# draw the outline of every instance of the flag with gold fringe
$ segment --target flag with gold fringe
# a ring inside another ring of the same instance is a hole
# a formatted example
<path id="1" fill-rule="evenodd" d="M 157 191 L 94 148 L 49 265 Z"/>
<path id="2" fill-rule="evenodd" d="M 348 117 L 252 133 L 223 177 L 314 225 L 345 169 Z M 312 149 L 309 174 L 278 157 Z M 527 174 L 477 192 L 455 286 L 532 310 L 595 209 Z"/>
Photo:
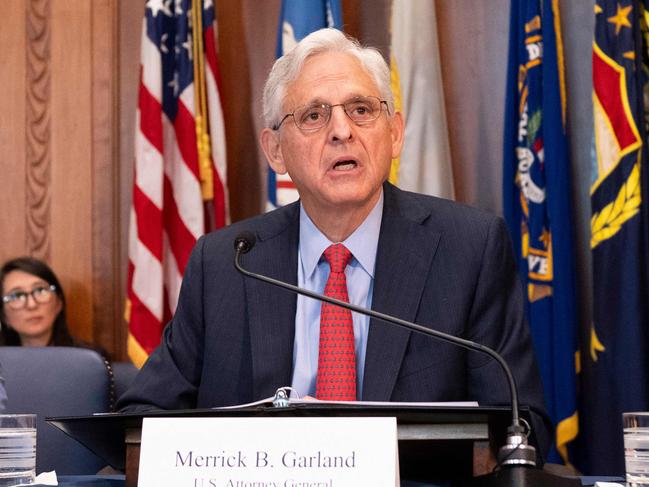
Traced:
<path id="1" fill-rule="evenodd" d="M 395 109 L 402 113 L 406 122 L 403 147 L 400 158 L 393 160 L 389 181 L 406 190 L 452 199 L 454 195 L 453 174 L 444 98 L 435 6 L 435 1 L 393 0 L 391 14 L 391 46 L 390 61 L 392 90 L 395 97 Z"/>
<path id="2" fill-rule="evenodd" d="M 198 238 L 207 231 L 224 226 L 228 219 L 227 203 L 225 138 L 223 117 L 219 93 L 219 75 L 217 63 L 215 11 L 213 0 L 182 0 L 174 2 L 150 0 L 146 3 L 142 32 L 141 57 L 141 75 L 138 100 L 133 195 L 129 233 L 129 257 L 127 291 L 126 319 L 129 325 L 128 352 L 135 365 L 141 366 L 151 352 L 159 343 L 163 327 L 175 310 L 181 281 L 190 252 Z"/>
<path id="3" fill-rule="evenodd" d="M 548 412 L 556 429 L 555 445 L 548 460 L 569 462 L 568 445 L 578 434 L 578 422 L 576 399 L 576 367 L 577 337 L 575 271 L 571 213 L 570 165 L 566 137 L 566 106 L 563 71 L 563 55 L 558 0 L 512 0 L 505 121 L 503 194 L 505 216 L 514 244 L 520 275 L 527 294 L 526 313 L 531 329 L 542 376 Z"/>
<path id="4" fill-rule="evenodd" d="M 649 308 L 647 218 L 647 111 L 645 106 L 647 95 L 647 0 L 597 0 L 595 7 L 595 28 L 592 57 L 594 132 L 590 188 L 591 202 L 591 241 L 593 292 L 593 310 L 592 323 L 587 323 L 582 336 L 587 337 L 582 356 L 583 375 L 580 414 L 582 425 L 579 453 L 579 465 L 585 473 L 622 475 L 625 471 L 621 414 L 625 411 L 649 410 Z"/>

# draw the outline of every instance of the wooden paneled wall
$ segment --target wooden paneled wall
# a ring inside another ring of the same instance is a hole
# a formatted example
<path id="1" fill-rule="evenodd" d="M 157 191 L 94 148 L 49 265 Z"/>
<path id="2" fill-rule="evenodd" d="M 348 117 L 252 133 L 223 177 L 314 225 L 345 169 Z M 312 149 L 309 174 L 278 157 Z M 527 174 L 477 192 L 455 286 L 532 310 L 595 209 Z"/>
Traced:
<path id="1" fill-rule="evenodd" d="M 68 299 L 69 317 L 73 333 L 81 339 L 98 341 L 107 349 L 120 354 L 120 343 L 124 341 L 123 327 L 114 325 L 122 312 L 115 304 L 120 293 L 120 231 L 117 198 L 120 166 L 117 162 L 117 103 L 118 6 L 116 0 L 11 0 L 3 3 L 3 26 L 0 30 L 0 85 L 4 88 L 0 101 L 0 147 L 2 151 L 0 198 L 0 233 L 2 237 L 0 260 L 21 255 L 32 255 L 48 261 L 60 278 Z"/>

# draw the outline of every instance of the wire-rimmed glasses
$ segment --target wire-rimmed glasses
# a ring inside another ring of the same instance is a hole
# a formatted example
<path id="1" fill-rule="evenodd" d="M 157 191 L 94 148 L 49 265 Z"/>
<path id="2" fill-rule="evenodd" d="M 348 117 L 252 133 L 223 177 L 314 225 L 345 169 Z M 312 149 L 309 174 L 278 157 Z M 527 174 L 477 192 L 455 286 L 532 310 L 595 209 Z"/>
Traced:
<path id="1" fill-rule="evenodd" d="M 296 108 L 292 113 L 286 114 L 278 124 L 272 128 L 277 131 L 288 117 L 292 117 L 298 129 L 308 132 L 315 131 L 325 126 L 330 120 L 333 108 L 338 106 L 342 107 L 345 113 L 355 124 L 360 125 L 366 124 L 372 122 L 378 118 L 382 110 L 382 104 L 388 109 L 388 102 L 373 96 L 367 96 L 363 97 L 357 97 L 343 103 L 330 105 L 325 103 L 318 103 L 306 105 Z"/>

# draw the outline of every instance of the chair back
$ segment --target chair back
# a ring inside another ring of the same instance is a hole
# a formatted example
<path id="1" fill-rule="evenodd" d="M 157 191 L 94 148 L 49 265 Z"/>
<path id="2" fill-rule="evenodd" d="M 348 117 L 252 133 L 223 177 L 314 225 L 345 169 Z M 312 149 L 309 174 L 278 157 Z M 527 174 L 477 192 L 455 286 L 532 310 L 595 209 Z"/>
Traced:
<path id="1" fill-rule="evenodd" d="M 85 447 L 56 428 L 44 421 L 45 417 L 90 415 L 96 412 L 110 412 L 113 385 L 104 358 L 93 350 L 67 347 L 0 347 L 0 364 L 3 372 L 8 399 L 6 413 L 37 413 L 37 446 L 36 469 L 37 473 L 54 470 L 60 475 L 75 475 L 94 474 L 105 466 L 105 462 Z"/>

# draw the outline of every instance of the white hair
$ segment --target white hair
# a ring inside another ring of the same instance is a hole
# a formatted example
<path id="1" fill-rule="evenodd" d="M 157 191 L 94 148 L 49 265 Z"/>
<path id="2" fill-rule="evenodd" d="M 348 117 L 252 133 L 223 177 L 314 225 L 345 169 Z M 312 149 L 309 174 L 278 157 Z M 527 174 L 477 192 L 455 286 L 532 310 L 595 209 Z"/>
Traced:
<path id="1" fill-rule="evenodd" d="M 306 60 L 315 55 L 328 52 L 335 52 L 346 53 L 354 56 L 360 61 L 361 65 L 374 80 L 379 90 L 381 98 L 387 101 L 390 112 L 394 112 L 394 98 L 391 90 L 390 69 L 383 57 L 377 49 L 369 47 L 364 47 L 355 39 L 346 35 L 337 29 L 326 28 L 315 31 L 304 38 L 290 51 L 276 60 L 269 74 L 264 87 L 262 101 L 264 122 L 267 127 L 274 127 L 279 123 L 283 114 L 282 109 L 282 104 L 286 94 L 287 86 L 297 78 Z"/>

